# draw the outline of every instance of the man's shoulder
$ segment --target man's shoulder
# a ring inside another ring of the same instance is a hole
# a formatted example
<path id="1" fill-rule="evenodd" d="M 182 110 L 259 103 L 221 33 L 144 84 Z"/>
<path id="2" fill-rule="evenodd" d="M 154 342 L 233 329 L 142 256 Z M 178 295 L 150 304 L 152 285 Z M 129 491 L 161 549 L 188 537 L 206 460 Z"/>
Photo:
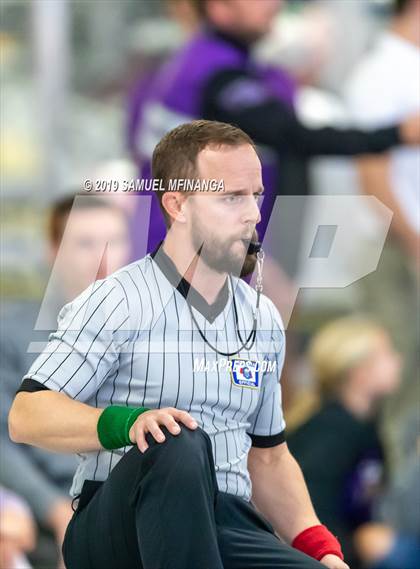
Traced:
<path id="1" fill-rule="evenodd" d="M 143 300 L 142 300 L 147 293 L 146 291 L 152 289 L 156 281 L 152 264 L 152 259 L 150 255 L 146 256 L 122 267 L 102 280 L 96 281 L 90 288 L 90 293 L 86 291 L 82 294 L 94 294 L 99 298 L 103 298 L 110 294 L 113 299 L 113 303 L 117 299 L 124 300 L 129 309 L 133 309 L 137 303 L 142 312 L 144 311 Z"/>
<path id="2" fill-rule="evenodd" d="M 124 311 L 124 306 L 128 310 L 133 307 L 133 303 L 141 303 L 142 287 L 142 278 L 148 274 L 147 265 L 150 258 L 147 256 L 142 259 L 120 268 L 103 279 L 96 280 L 92 283 L 75 298 L 63 306 L 59 315 L 59 320 L 63 323 L 65 323 L 66 318 L 70 318 L 74 323 L 75 313 L 81 321 L 90 315 L 91 311 L 96 312 L 100 306 L 103 314 L 111 314 L 116 306 L 120 306 Z M 84 306 L 87 310 L 81 310 Z"/>
<path id="3" fill-rule="evenodd" d="M 223 69 L 240 69 L 245 67 L 247 59 L 243 52 L 230 43 L 223 40 L 207 30 L 201 30 L 189 39 L 179 50 L 175 51 L 171 58 L 162 66 L 159 74 L 159 78 L 171 76 L 172 81 L 168 84 L 172 87 L 182 85 L 189 87 L 199 87 L 206 83 L 212 75 Z M 188 68 L 188 73 L 184 72 Z"/>
<path id="4" fill-rule="evenodd" d="M 141 282 L 142 280 L 151 278 L 151 272 L 150 268 L 152 260 L 151 256 L 149 254 L 122 267 L 115 272 L 108 276 L 105 280 L 112 282 L 126 283 L 131 282 Z"/>

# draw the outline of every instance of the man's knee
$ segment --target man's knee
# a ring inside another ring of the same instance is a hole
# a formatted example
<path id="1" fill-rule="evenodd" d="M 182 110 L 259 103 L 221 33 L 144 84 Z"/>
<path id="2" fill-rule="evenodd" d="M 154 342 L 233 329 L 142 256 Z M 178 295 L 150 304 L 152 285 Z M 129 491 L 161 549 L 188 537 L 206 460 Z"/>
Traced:
<path id="1" fill-rule="evenodd" d="M 161 443 L 156 442 L 152 435 L 149 432 L 146 436 L 146 440 L 149 446 L 159 448 L 166 453 L 176 453 L 178 457 L 181 454 L 187 457 L 192 453 L 196 455 L 198 451 L 202 451 L 207 452 L 211 447 L 211 443 L 209 437 L 205 431 L 199 427 L 193 429 L 180 425 L 181 431 L 175 435 L 169 432 L 166 427 L 160 427 L 165 437 L 165 441 Z"/>
<path id="2" fill-rule="evenodd" d="M 176 435 L 171 434 L 166 427 L 160 426 L 165 436 L 165 440 L 159 444 L 149 432 L 146 436 L 148 448 L 143 454 L 135 445 L 124 459 L 125 465 L 133 473 L 137 472 L 142 476 L 152 468 L 155 472 L 159 471 L 175 473 L 183 477 L 190 479 L 196 476 L 201 477 L 204 471 L 210 468 L 214 465 L 211 442 L 209 436 L 199 427 L 193 430 L 181 425 L 181 431 Z"/>
<path id="3" fill-rule="evenodd" d="M 171 473 L 171 478 L 182 478 L 183 483 L 192 484 L 195 479 L 203 479 L 207 473 L 212 477 L 213 460 L 211 442 L 207 434 L 199 427 L 193 430 L 181 425 L 181 431 L 176 435 L 170 434 L 166 428 L 162 429 L 165 435 L 165 441 L 162 443 L 151 443 L 151 451 L 154 455 L 153 460 L 155 469 L 165 472 L 168 468 Z"/>
<path id="4" fill-rule="evenodd" d="M 136 479 L 142 480 L 145 475 L 152 470 L 155 474 L 155 478 L 161 474 L 167 479 L 179 484 L 194 484 L 196 480 L 211 479 L 215 477 L 210 437 L 200 427 L 191 430 L 182 425 L 178 435 L 172 435 L 165 427 L 161 427 L 166 440 L 159 444 L 149 433 L 145 436 L 149 447 L 144 454 L 135 446 L 125 458 L 125 468 L 135 475 Z"/>

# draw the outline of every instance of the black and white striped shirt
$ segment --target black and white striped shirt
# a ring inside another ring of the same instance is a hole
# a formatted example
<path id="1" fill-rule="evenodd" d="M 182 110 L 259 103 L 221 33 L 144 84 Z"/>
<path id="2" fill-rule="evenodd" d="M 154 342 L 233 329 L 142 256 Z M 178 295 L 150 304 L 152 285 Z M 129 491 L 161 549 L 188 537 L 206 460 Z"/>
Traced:
<path id="1" fill-rule="evenodd" d="M 222 352 L 234 352 L 241 344 L 237 327 L 244 341 L 251 332 L 257 293 L 247 284 L 238 278 L 228 279 L 212 306 L 178 273 L 172 261 L 162 249 L 127 266 L 105 279 L 96 283 L 60 311 L 58 331 L 50 336 L 48 346 L 33 364 L 25 377 L 20 390 L 50 389 L 62 392 L 74 399 L 99 408 L 114 405 L 155 408 L 173 407 L 188 411 L 211 438 L 219 490 L 250 500 L 251 483 L 247 467 L 247 456 L 251 445 L 265 447 L 274 446 L 284 441 L 285 424 L 281 407 L 281 391 L 279 379 L 284 360 L 285 340 L 281 319 L 272 302 L 262 294 L 255 344 L 230 358 L 220 356 L 204 341 L 191 317 L 192 311 L 198 325 L 210 343 Z M 131 447 L 114 450 L 82 453 L 70 492 L 74 496 L 80 493 L 84 480 L 105 480 L 114 466 Z M 237 310 L 238 327 L 235 318 L 235 305 Z"/>

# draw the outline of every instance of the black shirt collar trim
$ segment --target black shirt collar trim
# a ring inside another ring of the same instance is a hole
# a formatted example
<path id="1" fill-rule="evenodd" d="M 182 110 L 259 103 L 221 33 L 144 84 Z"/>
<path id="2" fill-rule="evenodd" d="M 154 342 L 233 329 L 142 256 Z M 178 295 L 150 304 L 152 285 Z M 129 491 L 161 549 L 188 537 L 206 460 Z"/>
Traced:
<path id="1" fill-rule="evenodd" d="M 185 299 L 189 304 L 197 310 L 211 323 L 222 313 L 228 303 L 229 295 L 229 290 L 228 279 L 226 279 L 222 288 L 213 304 L 209 305 L 204 298 L 185 278 L 181 276 L 171 258 L 165 252 L 163 248 L 163 242 L 161 242 L 155 250 L 150 255 L 159 268 L 171 284 Z"/>

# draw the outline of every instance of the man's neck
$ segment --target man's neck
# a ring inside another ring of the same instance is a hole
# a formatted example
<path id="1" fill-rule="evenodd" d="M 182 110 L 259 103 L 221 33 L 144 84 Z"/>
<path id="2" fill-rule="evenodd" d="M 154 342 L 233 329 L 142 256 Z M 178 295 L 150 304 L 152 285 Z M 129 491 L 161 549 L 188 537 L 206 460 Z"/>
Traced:
<path id="1" fill-rule="evenodd" d="M 163 244 L 163 250 L 172 260 L 181 276 L 191 284 L 201 295 L 209 305 L 213 304 L 222 289 L 227 277 L 226 273 L 218 273 L 207 266 L 201 259 L 190 243 L 182 242 L 182 246 L 179 245 L 179 241 L 168 235 Z"/>
<path id="2" fill-rule="evenodd" d="M 420 26 L 416 19 L 407 14 L 396 18 L 390 28 L 391 32 L 408 42 L 420 48 Z"/>

